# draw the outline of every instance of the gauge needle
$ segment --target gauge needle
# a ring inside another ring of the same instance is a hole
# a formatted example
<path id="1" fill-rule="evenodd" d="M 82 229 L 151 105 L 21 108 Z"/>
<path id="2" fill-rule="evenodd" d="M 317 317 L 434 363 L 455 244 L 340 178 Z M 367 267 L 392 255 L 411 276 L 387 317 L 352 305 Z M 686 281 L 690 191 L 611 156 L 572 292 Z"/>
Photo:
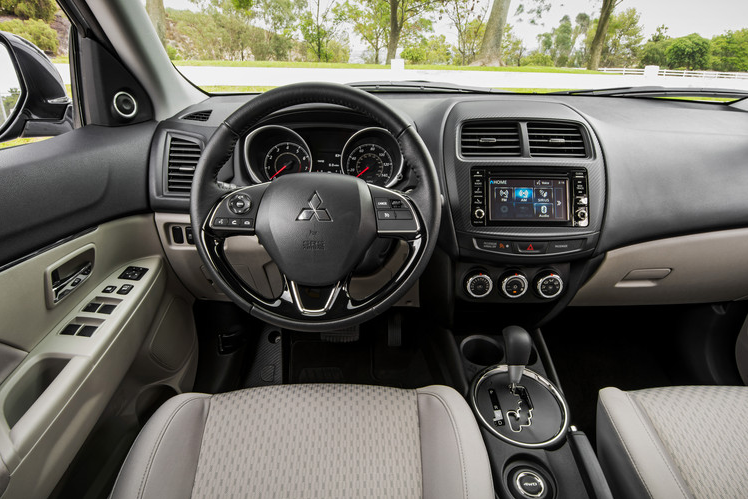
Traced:
<path id="1" fill-rule="evenodd" d="M 281 173 L 281 172 L 287 168 L 288 164 L 286 164 L 273 175 L 270 179 L 271 180 Z"/>
<path id="2" fill-rule="evenodd" d="M 369 167 L 367 167 L 357 175 L 357 178 L 364 174 L 368 169 L 369 171 Z"/>

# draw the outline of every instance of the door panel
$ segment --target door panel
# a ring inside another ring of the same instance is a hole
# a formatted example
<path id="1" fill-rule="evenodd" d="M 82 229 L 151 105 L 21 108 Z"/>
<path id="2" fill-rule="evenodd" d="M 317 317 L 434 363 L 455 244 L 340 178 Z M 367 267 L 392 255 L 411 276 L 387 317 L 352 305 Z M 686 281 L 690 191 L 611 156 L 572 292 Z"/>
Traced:
<path id="1" fill-rule="evenodd" d="M 5 319 L 0 326 L 0 351 L 21 353 L 23 359 L 0 385 L 0 457 L 11 477 L 2 498 L 47 496 L 60 478 L 126 374 L 154 323 L 161 321 L 158 310 L 175 299 L 169 288 L 175 285 L 166 265 L 152 215 L 138 215 L 103 224 L 79 237 L 48 250 L 0 272 L 0 315 Z M 82 254 L 93 262 L 90 274 L 65 299 L 50 307 L 47 294 L 49 269 Z M 137 280 L 125 279 L 123 272 L 132 266 L 148 270 Z M 127 285 L 133 286 L 127 294 L 119 293 Z"/>
<path id="2" fill-rule="evenodd" d="M 97 224 L 127 215 L 149 211 L 147 182 L 148 154 L 155 126 L 154 122 L 122 127 L 108 127 L 87 126 L 41 142 L 13 148 L 0 150 L 0 184 L 3 188 L 0 200 L 0 266 Z"/>

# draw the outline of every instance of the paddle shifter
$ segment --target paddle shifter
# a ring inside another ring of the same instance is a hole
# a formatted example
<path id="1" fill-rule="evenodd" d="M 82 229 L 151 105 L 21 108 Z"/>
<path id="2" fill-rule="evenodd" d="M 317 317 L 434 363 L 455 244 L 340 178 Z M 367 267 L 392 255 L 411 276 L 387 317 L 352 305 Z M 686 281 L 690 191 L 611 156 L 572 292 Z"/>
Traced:
<path id="1" fill-rule="evenodd" d="M 513 325 L 504 328 L 502 332 L 505 344 L 506 360 L 508 368 L 509 381 L 513 391 L 518 383 L 519 384 L 531 354 L 532 340 L 530 334 L 522 327 Z"/>

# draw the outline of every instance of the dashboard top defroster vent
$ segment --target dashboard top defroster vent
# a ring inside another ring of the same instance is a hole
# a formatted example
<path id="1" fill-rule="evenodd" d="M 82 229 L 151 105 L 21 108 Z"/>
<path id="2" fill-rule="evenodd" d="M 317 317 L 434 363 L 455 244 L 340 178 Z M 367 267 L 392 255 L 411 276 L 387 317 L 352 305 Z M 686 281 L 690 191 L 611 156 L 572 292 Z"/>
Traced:
<path id="1" fill-rule="evenodd" d="M 212 110 L 204 110 L 202 111 L 197 111 L 186 115 L 181 118 L 184 120 L 189 120 L 193 121 L 204 122 L 208 121 L 212 113 Z"/>
<path id="2" fill-rule="evenodd" d="M 463 157 L 492 157 L 521 156 L 520 128 L 518 123 L 513 121 L 473 121 L 463 124 L 460 137 L 461 153 Z"/>
<path id="3" fill-rule="evenodd" d="M 535 157 L 584 158 L 589 156 L 585 140 L 580 125 L 567 122 L 528 122 L 527 127 L 530 156 Z"/>

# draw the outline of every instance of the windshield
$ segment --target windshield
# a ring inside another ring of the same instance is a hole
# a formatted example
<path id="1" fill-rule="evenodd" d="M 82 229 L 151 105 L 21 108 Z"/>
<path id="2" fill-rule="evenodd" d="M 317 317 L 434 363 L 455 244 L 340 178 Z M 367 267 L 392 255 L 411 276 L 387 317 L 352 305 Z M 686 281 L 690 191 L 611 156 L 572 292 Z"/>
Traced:
<path id="1" fill-rule="evenodd" d="M 461 88 L 474 87 L 530 93 L 618 87 L 646 87 L 748 90 L 748 3 L 744 0 L 714 0 L 707 6 L 694 0 L 211 0 L 146 0 L 146 9 L 171 60 L 188 79 L 207 92 L 261 92 L 280 85 L 302 81 L 365 82 L 427 81 Z M 713 96 L 697 97 L 706 100 L 730 100 L 735 98 Z"/>

